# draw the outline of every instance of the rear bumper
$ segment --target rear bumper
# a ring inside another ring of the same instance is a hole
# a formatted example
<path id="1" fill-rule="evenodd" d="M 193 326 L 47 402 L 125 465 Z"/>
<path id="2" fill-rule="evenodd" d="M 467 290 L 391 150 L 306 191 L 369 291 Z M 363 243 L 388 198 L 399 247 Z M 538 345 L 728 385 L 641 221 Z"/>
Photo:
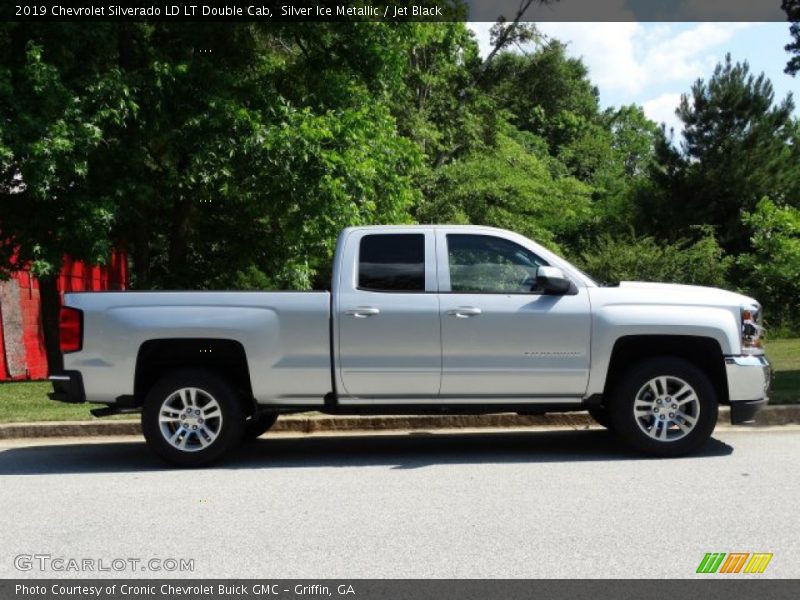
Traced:
<path id="1" fill-rule="evenodd" d="M 731 424 L 742 424 L 753 423 L 759 410 L 768 403 L 768 395 L 772 374 L 771 365 L 764 355 L 758 356 L 729 356 L 725 358 L 725 362 L 731 412 Z"/>
<path id="2" fill-rule="evenodd" d="M 56 401 L 68 403 L 81 403 L 85 402 L 85 394 L 81 374 L 76 371 L 64 371 L 52 374 L 48 377 L 53 387 L 53 391 L 48 394 L 49 398 Z"/>

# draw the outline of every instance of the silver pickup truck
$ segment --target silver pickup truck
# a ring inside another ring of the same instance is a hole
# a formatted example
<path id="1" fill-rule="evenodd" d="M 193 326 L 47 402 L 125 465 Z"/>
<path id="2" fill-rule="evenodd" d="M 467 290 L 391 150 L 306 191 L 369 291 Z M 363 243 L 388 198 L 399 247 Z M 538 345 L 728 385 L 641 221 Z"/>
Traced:
<path id="1" fill-rule="evenodd" d="M 656 456 L 675 456 L 693 452 L 709 438 L 716 424 L 719 404 L 730 405 L 733 424 L 749 422 L 766 402 L 771 370 L 762 350 L 761 308 L 755 300 L 726 290 L 680 285 L 628 282 L 605 288 L 549 250 L 513 232 L 478 226 L 381 226 L 348 228 L 341 233 L 335 255 L 331 292 L 115 292 L 66 294 L 59 330 L 65 370 L 51 376 L 54 400 L 106 404 L 92 412 L 97 416 L 139 410 L 148 447 L 165 460 L 184 466 L 201 465 L 220 457 L 243 439 L 263 434 L 281 414 L 313 410 L 332 414 L 467 413 L 536 413 L 585 410 L 635 448 Z"/>

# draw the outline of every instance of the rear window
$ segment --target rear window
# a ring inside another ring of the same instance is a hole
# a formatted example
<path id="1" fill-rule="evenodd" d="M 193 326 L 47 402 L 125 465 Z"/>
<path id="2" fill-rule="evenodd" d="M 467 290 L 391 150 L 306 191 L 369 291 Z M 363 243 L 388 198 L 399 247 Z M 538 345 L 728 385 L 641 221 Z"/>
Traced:
<path id="1" fill-rule="evenodd" d="M 387 291 L 392 292 L 403 291 L 416 292 L 425 290 L 425 243 L 424 234 L 369 234 L 361 238 L 359 254 L 359 276 L 358 285 L 360 289 L 375 291 Z"/>

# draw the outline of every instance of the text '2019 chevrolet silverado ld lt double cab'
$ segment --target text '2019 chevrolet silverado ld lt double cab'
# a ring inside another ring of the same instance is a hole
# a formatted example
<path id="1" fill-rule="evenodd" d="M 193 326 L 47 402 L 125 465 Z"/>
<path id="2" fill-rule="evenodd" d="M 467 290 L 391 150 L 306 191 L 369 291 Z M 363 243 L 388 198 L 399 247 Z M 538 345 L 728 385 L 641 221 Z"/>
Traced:
<path id="1" fill-rule="evenodd" d="M 334 260 L 331 292 L 119 292 L 66 294 L 59 331 L 66 370 L 52 376 L 54 400 L 107 404 L 96 415 L 141 409 L 142 427 L 149 447 L 165 460 L 182 465 L 200 465 L 220 457 L 246 437 L 262 435 L 281 414 L 303 411 L 349 414 L 542 412 L 585 410 L 631 445 L 655 456 L 675 456 L 692 452 L 707 440 L 715 427 L 719 404 L 730 405 L 732 423 L 748 423 L 766 402 L 771 370 L 762 350 L 761 308 L 755 300 L 729 291 L 692 286 L 629 282 L 603 288 L 568 262 L 520 235 L 492 228 L 473 226 L 382 226 L 348 228 L 340 234 Z"/>

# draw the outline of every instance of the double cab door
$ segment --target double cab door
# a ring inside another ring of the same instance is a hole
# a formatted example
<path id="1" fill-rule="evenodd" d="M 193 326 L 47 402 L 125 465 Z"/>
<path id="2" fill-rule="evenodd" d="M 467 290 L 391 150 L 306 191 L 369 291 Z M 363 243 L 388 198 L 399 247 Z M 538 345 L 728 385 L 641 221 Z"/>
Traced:
<path id="1" fill-rule="evenodd" d="M 445 404 L 489 399 L 508 402 L 583 396 L 589 375 L 590 311 L 587 291 L 581 284 L 565 295 L 545 295 L 536 290 L 536 269 L 549 264 L 520 238 L 493 230 L 433 227 L 401 229 L 392 233 L 356 230 L 346 242 L 344 261 L 353 267 L 341 269 L 337 304 L 338 342 L 338 369 L 343 390 L 338 393 L 345 401 L 395 402 L 434 401 Z"/>

